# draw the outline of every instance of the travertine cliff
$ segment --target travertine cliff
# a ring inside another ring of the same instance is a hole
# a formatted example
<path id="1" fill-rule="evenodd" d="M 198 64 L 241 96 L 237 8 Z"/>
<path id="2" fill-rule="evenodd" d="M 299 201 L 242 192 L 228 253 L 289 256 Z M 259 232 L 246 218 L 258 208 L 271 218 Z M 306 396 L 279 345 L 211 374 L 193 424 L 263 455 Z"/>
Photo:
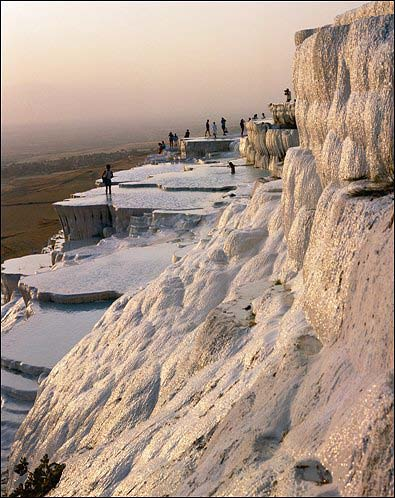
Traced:
<path id="1" fill-rule="evenodd" d="M 289 148 L 299 145 L 299 141 L 298 130 L 294 128 L 286 128 L 274 127 L 270 124 L 263 121 L 258 121 L 250 120 L 246 125 L 248 136 L 243 141 L 241 151 L 249 163 L 253 164 L 257 167 L 263 169 L 268 170 L 275 176 L 281 177 L 283 164 L 286 153 Z"/>
<path id="2" fill-rule="evenodd" d="M 294 85 L 296 92 L 296 118 L 301 146 L 288 149 L 279 181 L 258 182 L 251 200 L 239 199 L 228 206 L 208 238 L 134 297 L 123 297 L 116 301 L 96 326 L 54 369 L 41 386 L 37 401 L 18 432 L 10 464 L 24 455 L 33 460 L 48 452 L 53 459 L 67 463 L 56 496 L 392 496 L 393 492 L 393 262 L 393 195 L 388 191 L 393 175 L 393 15 L 390 2 L 377 2 L 338 17 L 334 25 L 298 33 L 294 69 Z"/>

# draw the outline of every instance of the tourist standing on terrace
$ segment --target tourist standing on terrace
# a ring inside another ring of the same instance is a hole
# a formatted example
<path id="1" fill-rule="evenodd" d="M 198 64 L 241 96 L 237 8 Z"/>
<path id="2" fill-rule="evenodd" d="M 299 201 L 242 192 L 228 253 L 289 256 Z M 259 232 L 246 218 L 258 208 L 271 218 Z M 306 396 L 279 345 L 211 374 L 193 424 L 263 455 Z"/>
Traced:
<path id="1" fill-rule="evenodd" d="M 210 136 L 211 136 L 210 129 L 209 119 L 207 119 L 206 124 L 206 126 L 205 137 Z"/>
<path id="2" fill-rule="evenodd" d="M 221 125 L 223 133 L 224 137 L 225 136 L 227 132 L 226 125 L 226 120 L 223 116 L 221 119 Z"/>
<path id="3" fill-rule="evenodd" d="M 242 118 L 240 122 L 241 133 L 241 137 L 245 136 L 244 135 L 245 125 L 245 120 Z"/>
<path id="4" fill-rule="evenodd" d="M 111 197 L 111 184 L 112 184 L 111 180 L 113 177 L 114 176 L 112 171 L 111 170 L 111 165 L 109 164 L 106 165 L 106 171 L 105 169 L 102 175 L 102 180 L 106 188 L 106 196 L 109 194 Z"/>
<path id="5" fill-rule="evenodd" d="M 287 97 L 286 102 L 291 102 L 291 92 L 288 88 L 284 90 L 284 95 Z"/>
<path id="6" fill-rule="evenodd" d="M 212 133 L 215 139 L 217 138 L 217 126 L 215 122 L 213 122 L 212 127 Z"/>
<path id="7" fill-rule="evenodd" d="M 178 137 L 176 133 L 173 136 L 173 143 L 175 148 L 179 147 L 178 146 Z"/>
<path id="8" fill-rule="evenodd" d="M 174 141 L 174 137 L 172 132 L 170 132 L 169 135 L 169 143 L 171 149 L 173 146 Z"/>
<path id="9" fill-rule="evenodd" d="M 189 138 L 190 136 L 190 132 L 188 128 L 185 133 L 184 138 Z"/>
<path id="10" fill-rule="evenodd" d="M 265 114 L 266 113 L 262 112 L 262 119 L 265 119 Z"/>
<path id="11" fill-rule="evenodd" d="M 228 166 L 231 170 L 231 173 L 232 175 L 235 174 L 235 164 L 234 166 L 233 162 L 229 162 Z"/>

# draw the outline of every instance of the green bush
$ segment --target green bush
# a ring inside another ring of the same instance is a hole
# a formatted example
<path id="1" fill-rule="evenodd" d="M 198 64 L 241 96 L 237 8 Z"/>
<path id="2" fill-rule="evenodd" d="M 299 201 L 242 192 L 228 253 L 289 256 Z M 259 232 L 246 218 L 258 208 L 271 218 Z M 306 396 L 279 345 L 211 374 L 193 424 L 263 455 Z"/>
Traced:
<path id="1" fill-rule="evenodd" d="M 20 484 L 17 488 L 8 495 L 10 498 L 25 497 L 43 497 L 50 491 L 57 486 L 66 464 L 49 463 L 49 459 L 46 453 L 40 461 L 40 465 L 32 472 L 28 471 L 29 462 L 23 457 L 20 461 L 14 468 L 14 472 L 21 476 L 28 474 L 25 482 Z"/>

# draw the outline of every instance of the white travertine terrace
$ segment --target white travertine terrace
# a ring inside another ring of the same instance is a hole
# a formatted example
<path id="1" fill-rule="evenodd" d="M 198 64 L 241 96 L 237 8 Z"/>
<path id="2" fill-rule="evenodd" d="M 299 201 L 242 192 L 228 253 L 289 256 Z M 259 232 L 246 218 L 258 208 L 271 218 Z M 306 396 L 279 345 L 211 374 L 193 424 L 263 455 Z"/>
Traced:
<path id="1" fill-rule="evenodd" d="M 240 150 L 243 156 L 245 156 L 248 163 L 253 164 L 258 168 L 264 169 L 269 171 L 276 176 L 281 177 L 283 164 L 286 153 L 289 148 L 299 145 L 299 138 L 298 131 L 295 126 L 279 125 L 275 127 L 266 121 L 262 120 L 252 120 L 246 123 L 247 135 L 246 139 L 241 139 L 241 145 Z M 273 113 L 274 117 L 276 113 L 275 121 L 279 121 L 281 115 L 281 121 L 285 123 L 293 120 L 289 120 L 284 116 L 288 115 L 288 111 L 284 113 L 284 108 L 288 104 L 271 104 L 271 108 L 281 108 Z"/>
<path id="2" fill-rule="evenodd" d="M 201 137 L 199 138 L 184 138 L 180 139 L 180 152 L 181 158 L 201 157 L 211 153 L 226 152 L 231 150 L 232 144 L 236 141 L 238 141 L 238 137 L 231 137 L 227 136 L 225 137 L 218 135 L 217 139 Z"/>
<path id="3" fill-rule="evenodd" d="M 115 173 L 116 184 L 112 188 L 112 198 L 106 198 L 104 187 L 99 187 L 83 193 L 74 194 L 72 198 L 57 202 L 54 205 L 62 225 L 64 234 L 67 240 L 82 240 L 94 237 L 101 237 L 106 230 L 110 229 L 115 233 L 122 235 L 130 234 L 130 228 L 136 218 L 158 211 L 183 211 L 193 213 L 200 212 L 204 214 L 215 202 L 222 199 L 224 192 L 237 189 L 263 175 L 246 167 L 243 160 L 237 160 L 237 175 L 231 175 L 224 162 L 219 161 L 212 166 L 204 166 L 197 164 L 181 164 L 145 165 L 138 168 Z"/>
<path id="4" fill-rule="evenodd" d="M 1 266 L 1 286 L 2 298 L 5 304 L 10 300 L 14 292 L 18 292 L 18 284 L 21 277 L 33 274 L 43 269 L 48 269 L 51 265 L 51 256 L 48 254 L 36 254 L 8 260 L 3 264 Z M 2 308 L 2 317 L 3 315 L 3 306 Z"/>
<path id="5" fill-rule="evenodd" d="M 393 467 L 393 195 L 386 190 L 393 175 L 392 56 L 393 18 L 387 2 L 377 2 L 337 18 L 336 24 L 305 32 L 298 38 L 294 69 L 294 84 L 297 99 L 296 119 L 300 135 L 300 146 L 288 149 L 279 181 L 258 181 L 251 199 L 238 198 L 227 206 L 214 229 L 190 253 L 165 271 L 134 297 L 122 296 L 87 335 L 54 368 L 42 385 L 36 402 L 16 435 L 10 466 L 22 456 L 35 463 L 46 451 L 52 460 L 67 463 L 61 481 L 51 496 L 393 496 Z"/>

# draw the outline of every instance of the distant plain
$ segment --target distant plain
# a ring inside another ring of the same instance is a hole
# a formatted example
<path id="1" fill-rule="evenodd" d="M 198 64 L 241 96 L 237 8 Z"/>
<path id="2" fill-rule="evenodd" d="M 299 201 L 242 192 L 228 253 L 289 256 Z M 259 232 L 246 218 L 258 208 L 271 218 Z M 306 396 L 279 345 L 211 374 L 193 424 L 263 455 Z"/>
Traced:
<path id="1" fill-rule="evenodd" d="M 50 236 L 62 229 L 52 203 L 68 197 L 73 193 L 93 188 L 95 180 L 99 178 L 105 165 L 98 164 L 65 171 L 50 172 L 40 175 L 36 175 L 2 178 L 1 191 L 1 261 L 34 253 L 40 252 Z M 131 168 L 143 164 L 148 150 L 131 150 L 129 158 L 112 162 L 112 167 L 114 171 Z"/>

